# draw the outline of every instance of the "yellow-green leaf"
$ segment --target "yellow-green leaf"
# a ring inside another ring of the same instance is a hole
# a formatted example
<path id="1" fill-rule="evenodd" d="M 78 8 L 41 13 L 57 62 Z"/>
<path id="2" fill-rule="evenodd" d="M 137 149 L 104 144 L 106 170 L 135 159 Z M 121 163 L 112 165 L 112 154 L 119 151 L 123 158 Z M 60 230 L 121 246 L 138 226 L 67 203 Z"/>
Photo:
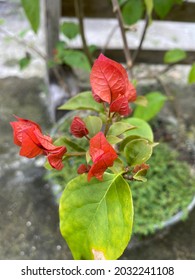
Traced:
<path id="1" fill-rule="evenodd" d="M 180 61 L 185 59 L 187 56 L 186 52 L 184 50 L 177 48 L 170 50 L 165 53 L 164 58 L 164 62 L 168 64 L 176 63 Z"/>
<path id="2" fill-rule="evenodd" d="M 139 118 L 144 119 L 142 120 L 148 121 L 156 116 L 160 111 L 163 107 L 165 102 L 167 99 L 165 95 L 164 95 L 160 92 L 151 92 L 145 95 L 145 96 L 147 100 L 147 106 L 145 107 L 139 105 L 135 108 L 133 116 Z"/>
<path id="3" fill-rule="evenodd" d="M 116 136 L 120 135 L 125 132 L 131 130 L 135 128 L 135 127 L 127 123 L 123 122 L 115 122 L 117 123 L 113 123 L 110 127 L 108 133 L 108 135 L 112 135 Z"/>
<path id="4" fill-rule="evenodd" d="M 102 126 L 102 122 L 101 118 L 100 118 L 96 116 L 89 116 L 85 118 L 84 121 L 89 132 L 89 137 L 93 137 L 95 135 L 101 130 Z"/>
<path id="5" fill-rule="evenodd" d="M 103 107 L 101 103 L 97 103 L 94 99 L 91 92 L 90 91 L 86 91 L 78 94 L 70 99 L 64 104 L 57 109 L 64 110 L 90 110 L 99 112 L 103 111 Z"/>
<path id="6" fill-rule="evenodd" d="M 29 21 L 34 32 L 37 33 L 40 23 L 40 0 L 21 0 L 22 5 L 24 9 L 26 15 Z"/>
<path id="7" fill-rule="evenodd" d="M 77 177 L 69 182 L 62 195 L 59 208 L 60 218 L 60 227 L 61 233 L 68 245 L 73 255 L 74 259 L 85 260 L 91 260 L 100 256 L 105 259 L 112 260 L 119 258 L 129 242 L 132 230 L 133 216 L 133 206 L 130 188 L 128 184 L 121 175 L 114 175 L 105 173 L 103 181 L 99 181 L 94 177 L 89 183 L 85 174 Z"/>
<path id="8" fill-rule="evenodd" d="M 189 84 L 195 83 L 195 64 L 194 62 L 191 68 L 189 73 L 188 80 Z"/>
<path id="9" fill-rule="evenodd" d="M 124 134 L 125 137 L 130 136 L 137 136 L 148 139 L 151 142 L 153 142 L 153 134 L 152 130 L 150 126 L 147 122 L 143 120 L 138 118 L 133 117 L 131 118 L 127 118 L 122 121 L 125 122 L 126 122 L 133 126 L 137 127 L 136 128 L 132 130 L 126 131 Z"/>
<path id="10" fill-rule="evenodd" d="M 130 166 L 133 166 L 144 163 L 151 157 L 152 153 L 152 146 L 148 140 L 144 139 L 136 139 L 131 141 L 125 146 L 124 151 L 124 153 L 127 161 Z"/>

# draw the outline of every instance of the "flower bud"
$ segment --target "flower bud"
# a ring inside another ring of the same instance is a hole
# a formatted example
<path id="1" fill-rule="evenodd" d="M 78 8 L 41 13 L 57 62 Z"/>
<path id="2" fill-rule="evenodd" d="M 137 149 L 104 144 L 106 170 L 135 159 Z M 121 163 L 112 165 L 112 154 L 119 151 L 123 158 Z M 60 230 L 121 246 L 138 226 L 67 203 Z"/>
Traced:
<path id="1" fill-rule="evenodd" d="M 90 132 L 87 129 L 85 124 L 79 117 L 75 117 L 72 122 L 71 125 L 70 129 L 72 134 L 76 137 L 78 138 L 82 138 L 82 137 L 87 135 Z"/>

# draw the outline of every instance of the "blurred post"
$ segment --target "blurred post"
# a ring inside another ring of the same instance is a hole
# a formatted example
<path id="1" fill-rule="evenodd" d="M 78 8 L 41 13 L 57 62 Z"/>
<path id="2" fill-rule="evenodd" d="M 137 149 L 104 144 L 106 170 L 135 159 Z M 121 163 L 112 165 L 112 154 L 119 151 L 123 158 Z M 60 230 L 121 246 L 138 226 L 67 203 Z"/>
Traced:
<path id="1" fill-rule="evenodd" d="M 45 36 L 45 44 L 47 56 L 48 59 L 51 59 L 53 56 L 53 51 L 56 46 L 56 45 L 59 40 L 59 22 L 61 15 L 61 0 L 54 0 L 56 1 L 50 0 L 41 0 L 42 24 Z"/>

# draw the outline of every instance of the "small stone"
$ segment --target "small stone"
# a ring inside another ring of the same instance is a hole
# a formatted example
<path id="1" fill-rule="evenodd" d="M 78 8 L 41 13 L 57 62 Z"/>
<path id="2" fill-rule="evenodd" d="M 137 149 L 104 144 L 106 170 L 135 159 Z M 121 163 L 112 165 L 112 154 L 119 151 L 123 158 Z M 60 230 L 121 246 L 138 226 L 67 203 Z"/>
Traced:
<path id="1" fill-rule="evenodd" d="M 27 227 L 29 227 L 33 224 L 29 221 L 27 221 L 26 224 Z"/>
<path id="2" fill-rule="evenodd" d="M 35 245 L 34 247 L 33 245 L 31 248 L 31 251 L 35 251 L 36 249 Z"/>
<path id="3" fill-rule="evenodd" d="M 20 256 L 24 256 L 25 254 L 25 252 L 24 251 L 20 251 Z"/>
<path id="4" fill-rule="evenodd" d="M 13 212 L 12 211 L 8 211 L 7 214 L 8 216 L 12 216 Z"/>
<path id="5" fill-rule="evenodd" d="M 57 245 L 56 247 L 57 251 L 59 251 L 63 248 L 62 247 L 61 245 Z"/>

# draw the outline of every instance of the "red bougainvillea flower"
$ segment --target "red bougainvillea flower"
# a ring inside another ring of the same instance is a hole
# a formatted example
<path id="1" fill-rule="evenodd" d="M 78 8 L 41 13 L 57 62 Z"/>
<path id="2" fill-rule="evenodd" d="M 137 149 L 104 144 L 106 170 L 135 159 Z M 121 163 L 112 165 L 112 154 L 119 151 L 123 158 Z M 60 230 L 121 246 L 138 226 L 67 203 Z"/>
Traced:
<path id="1" fill-rule="evenodd" d="M 136 173 L 140 171 L 145 171 L 143 170 L 147 171 L 148 170 L 150 166 L 147 164 L 143 163 L 139 165 L 136 165 L 134 169 L 131 171 L 134 173 Z"/>
<path id="2" fill-rule="evenodd" d="M 128 103 L 136 100 L 136 91 L 134 87 L 130 82 L 126 71 L 124 67 L 120 64 L 106 57 L 102 53 L 100 55 L 93 65 L 90 77 L 90 81 L 92 89 L 94 99 L 98 102 L 106 102 L 111 105 L 112 111 L 110 112 L 117 112 L 122 115 L 127 115 L 127 113 L 130 113 L 129 105 Z"/>
<path id="3" fill-rule="evenodd" d="M 52 140 L 50 136 L 47 136 L 42 134 L 40 126 L 36 123 L 32 121 L 16 117 L 17 121 L 13 122 L 10 122 L 11 125 L 13 129 L 13 133 L 14 143 L 22 148 L 20 150 L 20 155 L 28 158 L 32 158 L 37 156 L 40 155 L 46 155 L 51 166 L 56 169 L 59 170 L 63 169 L 62 158 L 66 151 L 66 147 L 62 146 L 56 146 L 52 144 Z"/>
<path id="4" fill-rule="evenodd" d="M 71 124 L 70 128 L 71 132 L 75 137 L 82 138 L 82 137 L 87 135 L 89 132 L 86 127 L 85 123 L 78 117 L 74 117 L 74 118 Z"/>
<path id="5" fill-rule="evenodd" d="M 103 175 L 107 168 L 113 165 L 114 161 L 117 157 L 117 155 L 115 151 L 111 145 L 108 142 L 106 138 L 102 132 L 100 132 L 90 139 L 90 147 L 89 152 L 93 162 L 93 164 L 88 174 L 88 181 L 90 181 L 91 177 L 95 177 L 99 180 L 103 180 Z"/>
<path id="6" fill-rule="evenodd" d="M 91 166 L 86 164 L 82 164 L 78 167 L 77 172 L 79 174 L 88 173 L 91 167 Z"/>

